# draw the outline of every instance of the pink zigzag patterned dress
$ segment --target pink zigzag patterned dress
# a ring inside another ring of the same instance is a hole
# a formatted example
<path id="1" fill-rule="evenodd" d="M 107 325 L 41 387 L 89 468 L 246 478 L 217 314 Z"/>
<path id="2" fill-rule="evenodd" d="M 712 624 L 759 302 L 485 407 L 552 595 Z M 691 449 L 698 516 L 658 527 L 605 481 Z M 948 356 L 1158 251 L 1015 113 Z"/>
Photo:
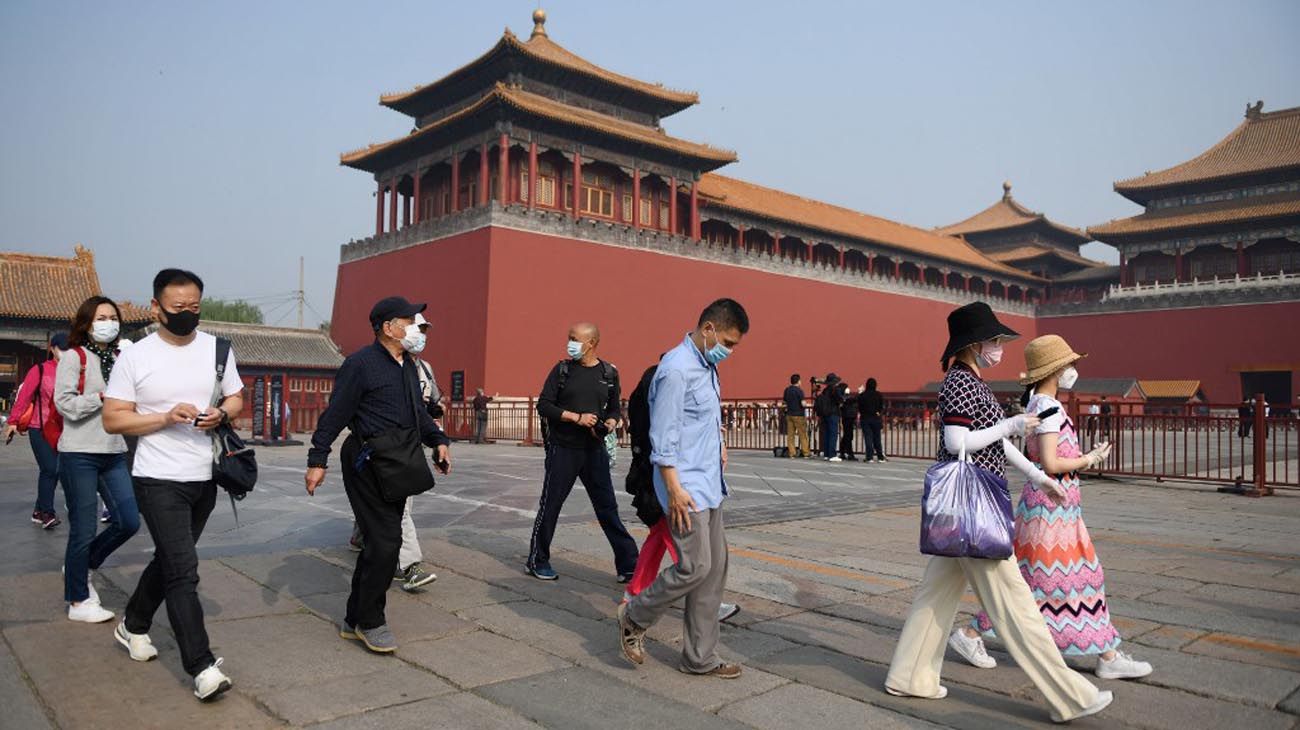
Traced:
<path id="1" fill-rule="evenodd" d="M 1078 473 L 1073 472 L 1057 477 L 1067 496 L 1059 505 L 1030 481 L 1025 485 L 1015 511 L 1014 548 L 1020 570 L 1031 590 L 1058 648 L 1066 656 L 1098 655 L 1116 649 L 1122 640 L 1110 620 L 1105 591 L 1103 570 L 1083 520 Z M 1057 455 L 1061 458 L 1076 458 L 1082 455 L 1075 425 L 1066 417 L 1058 436 Z M 1056 399 L 1035 394 L 1026 408 L 1027 413 L 1038 413 L 1050 407 L 1062 407 Z M 987 615 L 982 611 L 973 621 L 973 626 L 984 634 L 994 629 Z M 1041 468 L 1037 439 L 1029 439 L 1029 457 Z"/>

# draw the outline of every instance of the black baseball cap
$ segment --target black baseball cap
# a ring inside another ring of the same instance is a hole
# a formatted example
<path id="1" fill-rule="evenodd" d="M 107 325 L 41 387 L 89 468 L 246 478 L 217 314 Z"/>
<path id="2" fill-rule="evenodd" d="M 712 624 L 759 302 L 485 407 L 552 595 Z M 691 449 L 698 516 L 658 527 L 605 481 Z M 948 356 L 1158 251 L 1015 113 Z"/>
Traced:
<path id="1" fill-rule="evenodd" d="M 373 306 L 369 316 L 372 328 L 377 328 L 384 322 L 397 318 L 408 318 L 422 312 L 427 308 L 427 304 L 423 303 L 415 304 L 400 296 L 393 296 L 382 299 Z"/>

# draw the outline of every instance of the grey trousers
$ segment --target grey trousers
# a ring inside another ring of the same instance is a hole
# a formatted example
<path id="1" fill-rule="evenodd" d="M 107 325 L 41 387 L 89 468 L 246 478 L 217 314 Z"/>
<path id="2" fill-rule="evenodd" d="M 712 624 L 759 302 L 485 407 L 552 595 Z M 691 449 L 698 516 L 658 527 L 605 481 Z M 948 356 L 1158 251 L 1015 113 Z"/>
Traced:
<path id="1" fill-rule="evenodd" d="M 715 508 L 691 514 L 691 530 L 684 532 L 669 528 L 677 553 L 677 562 L 660 572 L 652 585 L 628 602 L 627 616 L 640 627 L 649 628 L 679 599 L 685 597 L 682 668 L 693 673 L 708 673 L 723 663 L 717 651 L 719 636 L 718 612 L 725 584 L 728 565 L 728 553 L 721 508 Z"/>

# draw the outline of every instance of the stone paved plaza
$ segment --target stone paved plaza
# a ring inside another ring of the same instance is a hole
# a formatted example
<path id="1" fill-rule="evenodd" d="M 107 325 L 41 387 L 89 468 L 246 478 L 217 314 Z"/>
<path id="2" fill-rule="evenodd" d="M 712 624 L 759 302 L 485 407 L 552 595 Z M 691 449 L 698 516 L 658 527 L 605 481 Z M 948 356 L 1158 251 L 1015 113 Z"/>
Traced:
<path id="1" fill-rule="evenodd" d="M 34 492 L 34 464 L 26 444 L 19 440 L 0 451 L 0 552 L 0 728 L 248 728 L 294 726 L 341 728 L 607 728 L 623 726 L 706 728 L 1018 728 L 1050 725 L 1037 692 L 1008 656 L 994 649 L 999 668 L 979 671 L 956 660 L 944 664 L 948 699 L 926 702 L 889 697 L 881 688 L 889 659 L 925 560 L 915 549 L 923 461 L 871 464 L 779 461 L 755 452 L 733 454 L 728 515 L 731 562 L 727 600 L 742 604 L 742 613 L 723 629 L 724 653 L 747 667 L 739 680 L 688 677 L 675 670 L 681 621 L 673 614 L 652 629 L 648 663 L 634 670 L 619 655 L 614 615 L 621 588 L 615 581 L 611 556 L 580 487 L 567 504 L 554 547 L 558 583 L 536 582 L 521 570 L 540 483 L 541 451 L 508 445 L 453 447 L 454 471 L 414 510 L 425 556 L 440 578 L 420 594 L 390 591 L 388 616 L 401 645 L 395 657 L 377 657 L 338 637 L 332 625 L 341 616 L 354 557 L 345 547 L 351 518 L 336 469 L 312 500 L 302 490 L 303 447 L 259 450 L 264 480 L 240 508 L 238 529 L 223 495 L 200 545 L 202 594 L 215 655 L 222 656 L 236 687 L 214 704 L 198 704 L 186 683 L 163 611 L 152 632 L 161 661 L 132 663 L 111 636 L 114 624 L 75 625 L 64 618 L 59 572 L 68 526 L 45 532 L 27 521 Z M 1086 518 L 1105 566 L 1113 615 L 1132 653 L 1155 664 L 1155 673 L 1141 682 L 1097 682 L 1117 694 L 1104 715 L 1075 723 L 1079 727 L 1283 729 L 1300 725 L 1300 494 L 1258 500 L 1217 494 L 1212 488 L 1096 480 L 1084 485 Z M 120 612 L 152 545 L 144 530 L 109 560 L 98 583 L 106 608 Z M 627 495 L 619 495 L 629 527 L 635 524 Z"/>

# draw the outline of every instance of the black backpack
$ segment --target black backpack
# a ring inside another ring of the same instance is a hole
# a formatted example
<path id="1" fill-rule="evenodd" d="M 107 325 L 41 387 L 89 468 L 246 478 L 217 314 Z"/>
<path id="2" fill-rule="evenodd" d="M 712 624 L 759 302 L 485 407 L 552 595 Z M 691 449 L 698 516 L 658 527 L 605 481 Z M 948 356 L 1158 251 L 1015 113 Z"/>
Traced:
<path id="1" fill-rule="evenodd" d="M 617 370 L 613 365 L 603 360 L 598 360 L 602 370 L 602 377 L 607 386 L 607 391 L 602 411 L 608 407 L 609 399 L 612 395 L 614 382 L 617 377 Z M 556 398 L 557 402 L 567 383 L 571 361 L 566 359 L 558 363 Z M 550 424 L 547 418 L 540 418 L 542 439 L 544 445 L 549 445 Z"/>
<path id="2" fill-rule="evenodd" d="M 650 462 L 650 410 L 648 400 L 648 393 L 657 369 L 657 364 L 647 369 L 628 399 L 628 428 L 631 435 L 633 457 L 625 482 L 625 491 L 633 497 L 633 507 L 639 519 L 648 526 L 652 526 L 665 516 L 656 494 L 653 482 L 653 466 Z"/>
<path id="3" fill-rule="evenodd" d="M 259 476 L 254 450 L 245 443 L 230 423 L 219 424 L 211 433 L 213 442 L 213 480 L 228 493 L 234 510 L 236 501 L 241 500 L 253 489 Z M 231 347 L 230 339 L 217 338 L 215 370 L 216 376 L 213 400 L 216 406 L 221 402 L 221 386 Z"/>

